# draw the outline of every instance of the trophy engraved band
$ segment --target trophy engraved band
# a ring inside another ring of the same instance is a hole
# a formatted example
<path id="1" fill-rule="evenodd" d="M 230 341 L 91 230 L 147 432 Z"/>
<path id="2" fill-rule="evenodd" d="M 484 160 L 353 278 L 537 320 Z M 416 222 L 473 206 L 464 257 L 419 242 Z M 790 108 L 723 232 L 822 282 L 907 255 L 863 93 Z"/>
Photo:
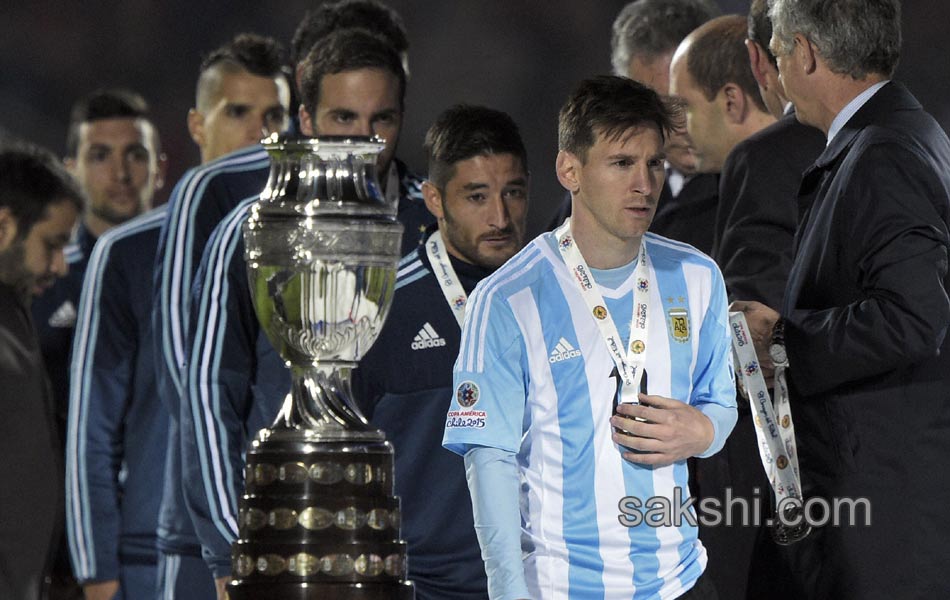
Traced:
<path id="1" fill-rule="evenodd" d="M 385 144 L 377 138 L 324 137 L 295 140 L 273 136 L 263 143 L 272 160 L 270 177 L 259 201 L 253 205 L 244 231 L 248 274 L 255 310 L 262 327 L 292 373 L 292 387 L 272 427 L 260 431 L 247 452 L 244 495 L 239 504 L 239 538 L 232 550 L 233 577 L 227 592 L 234 599 L 382 600 L 415 598 L 413 585 L 407 581 L 406 544 L 400 540 L 400 502 L 393 494 L 393 449 L 382 433 L 369 425 L 355 404 L 350 389 L 350 373 L 379 334 L 392 300 L 403 227 L 395 220 L 396 206 L 385 201 L 378 185 L 376 159 Z"/>

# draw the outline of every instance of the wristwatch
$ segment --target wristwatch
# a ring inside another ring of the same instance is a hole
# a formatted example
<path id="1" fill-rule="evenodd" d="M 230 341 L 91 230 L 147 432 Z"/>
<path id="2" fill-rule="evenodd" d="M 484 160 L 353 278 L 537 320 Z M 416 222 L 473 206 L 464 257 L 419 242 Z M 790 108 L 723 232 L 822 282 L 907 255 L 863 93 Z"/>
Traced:
<path id="1" fill-rule="evenodd" d="M 785 343 L 785 319 L 780 317 L 773 327 L 769 349 L 769 354 L 774 365 L 778 367 L 788 367 L 788 358 Z"/>

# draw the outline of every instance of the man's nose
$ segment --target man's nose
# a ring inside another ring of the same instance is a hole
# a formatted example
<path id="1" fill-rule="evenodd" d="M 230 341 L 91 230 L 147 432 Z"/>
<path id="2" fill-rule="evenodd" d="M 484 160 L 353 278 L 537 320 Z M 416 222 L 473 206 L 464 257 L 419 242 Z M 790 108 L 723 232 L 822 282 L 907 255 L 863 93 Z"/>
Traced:
<path id="1" fill-rule="evenodd" d="M 58 249 L 54 254 L 51 261 L 50 270 L 51 273 L 58 277 L 63 277 L 68 274 L 69 268 L 65 258 L 65 254 L 63 249 Z"/>
<path id="2" fill-rule="evenodd" d="M 495 194 L 490 197 L 488 209 L 489 213 L 489 219 L 488 224 L 499 229 L 506 229 L 510 223 L 510 214 L 508 205 L 501 194 Z"/>
<path id="3" fill-rule="evenodd" d="M 657 188 L 657 174 L 649 165 L 643 164 L 634 170 L 631 181 L 631 190 L 648 197 L 652 197 Z"/>
<path id="4" fill-rule="evenodd" d="M 131 181 L 131 167 L 130 165 L 132 158 L 128 156 L 120 156 L 114 164 L 114 173 L 117 180 L 121 182 L 127 182 Z"/>

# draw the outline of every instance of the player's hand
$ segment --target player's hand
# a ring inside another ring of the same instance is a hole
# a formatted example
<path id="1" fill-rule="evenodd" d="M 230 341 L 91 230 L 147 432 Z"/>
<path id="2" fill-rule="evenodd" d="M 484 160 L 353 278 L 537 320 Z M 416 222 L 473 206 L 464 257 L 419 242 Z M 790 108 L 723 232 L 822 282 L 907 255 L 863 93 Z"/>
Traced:
<path id="1" fill-rule="evenodd" d="M 228 575 L 223 577 L 217 578 L 215 580 L 215 584 L 217 595 L 217 600 L 228 600 L 227 585 L 231 579 Z"/>
<path id="2" fill-rule="evenodd" d="M 116 595 L 119 589 L 119 580 L 108 580 L 85 584 L 82 587 L 85 600 L 112 600 Z"/>
<path id="3" fill-rule="evenodd" d="M 657 466 L 665 466 L 702 453 L 711 446 L 714 436 L 714 428 L 710 419 L 695 407 L 675 399 L 640 393 L 639 398 L 641 404 L 620 403 L 616 413 L 610 420 L 611 425 L 618 430 L 613 433 L 613 441 L 628 449 L 641 452 L 627 451 L 622 454 L 625 459 L 638 464 Z M 638 422 L 637 417 L 646 420 Z"/>

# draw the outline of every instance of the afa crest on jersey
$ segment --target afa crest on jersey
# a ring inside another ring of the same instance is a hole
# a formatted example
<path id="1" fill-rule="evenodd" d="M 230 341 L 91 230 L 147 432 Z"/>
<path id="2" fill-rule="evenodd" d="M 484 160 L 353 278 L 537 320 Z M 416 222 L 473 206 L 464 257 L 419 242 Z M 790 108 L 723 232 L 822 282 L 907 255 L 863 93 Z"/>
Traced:
<path id="1" fill-rule="evenodd" d="M 684 343 L 689 341 L 690 337 L 690 333 L 689 314 L 686 308 L 677 307 L 668 309 L 668 328 L 671 336 L 674 341 Z"/>

